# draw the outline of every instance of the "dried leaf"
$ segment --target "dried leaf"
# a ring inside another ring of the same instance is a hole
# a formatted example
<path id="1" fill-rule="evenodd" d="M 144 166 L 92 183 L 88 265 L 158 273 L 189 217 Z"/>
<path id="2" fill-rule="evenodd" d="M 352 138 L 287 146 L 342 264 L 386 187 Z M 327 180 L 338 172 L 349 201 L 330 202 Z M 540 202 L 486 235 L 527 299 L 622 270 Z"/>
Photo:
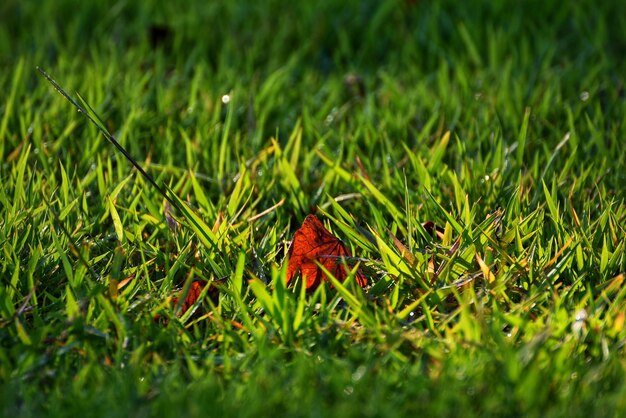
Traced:
<path id="1" fill-rule="evenodd" d="M 482 273 L 484 277 L 489 283 L 493 283 L 495 281 L 495 277 L 493 273 L 491 271 L 489 267 L 478 253 L 476 253 L 475 256 L 476 260 L 478 263 Z"/>
<path id="2" fill-rule="evenodd" d="M 392 239 L 394 244 L 400 253 L 403 258 L 407 261 L 409 265 L 414 266 L 416 261 L 415 257 L 405 245 L 389 230 L 388 231 Z"/>
<path id="3" fill-rule="evenodd" d="M 180 310 L 180 315 L 182 315 L 192 306 L 196 303 L 202 291 L 206 285 L 206 282 L 194 281 L 191 285 L 188 292 L 184 302 L 183 303 Z M 172 298 L 172 305 L 177 307 L 179 298 L 180 297 L 176 296 Z"/>
<path id="4" fill-rule="evenodd" d="M 204 281 L 197 280 L 192 282 L 186 297 L 179 310 L 178 316 L 182 316 L 196 303 L 205 287 L 209 285 L 206 296 L 210 298 L 214 304 L 217 304 L 219 300 L 219 289 L 212 283 L 210 284 Z M 177 307 L 182 291 L 172 298 L 172 306 Z"/>
<path id="5" fill-rule="evenodd" d="M 308 215 L 305 219 L 302 226 L 295 234 L 288 253 L 287 284 L 291 283 L 299 271 L 303 279 L 307 290 L 315 290 L 323 280 L 328 280 L 324 272 L 317 263 L 321 264 L 324 268 L 340 281 L 344 281 L 348 274 L 344 265 L 344 260 L 352 256 L 344 243 L 329 232 L 315 215 Z M 367 278 L 358 270 L 355 279 L 358 284 L 363 287 L 367 284 Z"/>

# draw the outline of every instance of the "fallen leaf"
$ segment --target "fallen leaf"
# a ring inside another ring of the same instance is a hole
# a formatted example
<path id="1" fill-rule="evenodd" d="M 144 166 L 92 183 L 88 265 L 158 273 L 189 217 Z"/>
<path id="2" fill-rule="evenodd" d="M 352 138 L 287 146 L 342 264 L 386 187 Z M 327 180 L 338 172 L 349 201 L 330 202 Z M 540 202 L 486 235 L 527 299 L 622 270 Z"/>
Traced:
<path id="1" fill-rule="evenodd" d="M 416 262 L 415 256 L 411 252 L 389 229 L 388 232 L 392 239 L 394 244 L 400 253 L 401 255 L 410 266 L 414 266 Z"/>
<path id="2" fill-rule="evenodd" d="M 207 283 L 203 281 L 196 281 L 192 282 L 186 297 L 180 309 L 179 314 L 181 316 L 190 308 L 196 303 L 202 291 Z M 172 306 L 177 307 L 179 298 L 177 295 L 172 298 Z"/>
<path id="3" fill-rule="evenodd" d="M 209 284 L 209 288 L 206 293 L 206 297 L 210 298 L 213 303 L 215 304 L 219 303 L 219 289 L 212 283 L 210 284 L 205 281 L 199 280 L 194 280 L 191 284 L 184 300 L 182 304 L 175 314 L 179 317 L 182 317 L 198 300 L 204 288 Z M 174 291 L 169 304 L 173 309 L 177 309 L 180 297 L 183 296 L 184 290 Z M 153 319 L 164 324 L 168 322 L 166 318 L 163 318 L 160 314 L 156 314 Z M 199 317 L 203 312 L 200 308 L 193 313 L 193 317 Z"/>
<path id="4" fill-rule="evenodd" d="M 344 243 L 328 231 L 317 217 L 311 214 L 306 217 L 301 228 L 296 231 L 290 248 L 288 252 L 287 284 L 291 283 L 299 271 L 303 279 L 307 290 L 315 290 L 323 280 L 328 280 L 324 272 L 317 263 L 321 265 L 340 281 L 344 281 L 348 274 L 343 261 L 352 255 Z M 367 280 L 361 272 L 357 270 L 355 280 L 362 287 L 367 284 Z"/>
<path id="5" fill-rule="evenodd" d="M 438 226 L 431 221 L 427 221 L 423 223 L 422 222 L 422 226 L 430 235 L 436 234 L 439 239 L 443 238 L 444 229 Z"/>

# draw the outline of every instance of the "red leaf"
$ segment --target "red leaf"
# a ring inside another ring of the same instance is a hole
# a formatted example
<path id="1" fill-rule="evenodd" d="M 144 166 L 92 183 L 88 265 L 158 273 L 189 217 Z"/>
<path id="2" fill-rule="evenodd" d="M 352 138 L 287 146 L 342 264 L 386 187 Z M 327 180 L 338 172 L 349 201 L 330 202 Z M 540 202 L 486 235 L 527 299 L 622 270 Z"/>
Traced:
<path id="1" fill-rule="evenodd" d="M 301 228 L 296 231 L 288 253 L 287 284 L 291 283 L 299 271 L 308 290 L 315 290 L 323 280 L 328 280 L 324 272 L 316 263 L 320 264 L 336 278 L 341 281 L 345 280 L 347 273 L 342 258 L 352 257 L 350 252 L 343 242 L 329 232 L 315 215 L 310 214 L 306 217 Z M 367 284 L 367 278 L 358 270 L 355 279 L 358 284 L 363 287 Z"/>
<path id="2" fill-rule="evenodd" d="M 208 285 L 209 287 L 206 296 L 210 298 L 213 303 L 217 304 L 219 300 L 219 289 L 212 282 L 210 285 L 205 281 L 197 280 L 192 282 L 186 297 L 177 315 L 179 317 L 183 316 L 198 300 L 204 288 Z M 183 292 L 181 291 L 176 291 L 173 295 L 170 301 L 170 306 L 175 309 Z M 160 315 L 158 313 L 154 318 L 155 321 L 159 321 L 163 323 L 167 323 L 167 320 Z M 193 313 L 193 317 L 200 317 L 204 312 L 200 308 Z"/>
<path id="3" fill-rule="evenodd" d="M 203 281 L 195 281 L 192 282 L 184 302 L 181 307 L 179 315 L 183 316 L 182 315 L 196 303 L 202 291 L 207 283 Z M 178 303 L 178 296 L 174 296 L 172 299 L 172 306 L 176 307 Z"/>

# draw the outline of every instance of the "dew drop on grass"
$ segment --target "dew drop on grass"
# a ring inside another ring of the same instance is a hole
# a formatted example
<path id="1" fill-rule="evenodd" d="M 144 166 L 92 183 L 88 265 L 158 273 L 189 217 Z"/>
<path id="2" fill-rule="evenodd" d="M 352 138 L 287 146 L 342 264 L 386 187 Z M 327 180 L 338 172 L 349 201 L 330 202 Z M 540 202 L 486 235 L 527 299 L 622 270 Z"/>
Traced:
<path id="1" fill-rule="evenodd" d="M 576 334 L 580 335 L 580 334 L 584 329 L 586 320 L 588 315 L 585 309 L 580 309 L 580 310 L 576 312 L 575 316 L 574 321 L 571 326 L 573 332 Z"/>
<path id="2" fill-rule="evenodd" d="M 331 125 L 335 120 L 338 110 L 336 107 L 333 107 L 330 112 L 326 117 L 325 120 L 325 124 L 327 125 Z"/>
<path id="3" fill-rule="evenodd" d="M 575 313 L 575 321 L 584 321 L 587 317 L 588 315 L 586 310 L 585 309 L 581 309 Z"/>
<path id="4" fill-rule="evenodd" d="M 366 371 L 366 367 L 362 365 L 358 367 L 352 375 L 352 381 L 354 382 L 358 382 L 364 375 Z"/>
<path id="5" fill-rule="evenodd" d="M 223 104 L 228 104 L 230 101 L 230 96 L 227 94 L 226 94 L 222 96 L 221 100 Z"/>

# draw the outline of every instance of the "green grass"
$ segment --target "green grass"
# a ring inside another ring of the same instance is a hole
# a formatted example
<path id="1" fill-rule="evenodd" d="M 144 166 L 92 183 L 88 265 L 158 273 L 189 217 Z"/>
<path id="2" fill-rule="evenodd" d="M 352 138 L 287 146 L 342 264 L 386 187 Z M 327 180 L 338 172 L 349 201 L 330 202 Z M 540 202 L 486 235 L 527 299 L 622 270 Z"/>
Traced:
<path id="1" fill-rule="evenodd" d="M 626 410 L 626 286 L 626 205 L 625 7 L 619 1 L 543 2 L 265 2 L 262 6 L 205 1 L 185 8 L 153 2 L 27 2 L 11 0 L 0 5 L 0 154 L 0 414 L 4 416 L 421 416 L 623 416 Z M 300 286 L 286 289 L 284 258 L 292 235 L 307 214 L 313 211 L 353 250 L 372 285 L 362 290 L 349 281 L 305 295 Z M 40 65 L 73 95 L 77 91 L 102 118 L 104 125 L 155 179 L 196 210 L 177 212 L 35 69 Z M 214 281 L 220 289 L 217 304 L 205 296 L 192 311 L 177 319 L 169 297 L 194 279 Z M 153 25 L 167 25 L 169 35 L 156 46 L 149 41 Z M 443 230 L 442 238 L 431 236 L 421 224 L 430 220 Z"/>

